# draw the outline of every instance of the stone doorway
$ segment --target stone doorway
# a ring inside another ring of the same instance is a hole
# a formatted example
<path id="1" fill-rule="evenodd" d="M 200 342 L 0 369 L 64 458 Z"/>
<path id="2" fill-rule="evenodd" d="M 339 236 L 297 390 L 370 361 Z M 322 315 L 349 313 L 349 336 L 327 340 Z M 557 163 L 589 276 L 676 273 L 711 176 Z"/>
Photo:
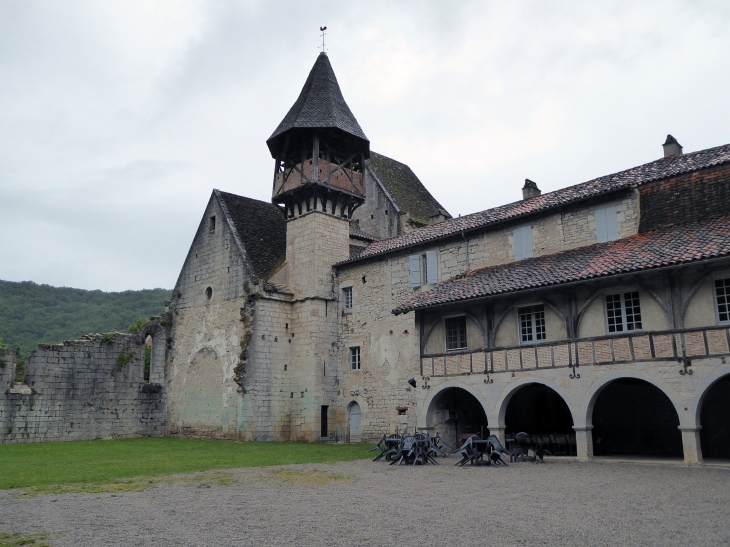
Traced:
<path id="1" fill-rule="evenodd" d="M 361 410 L 360 405 L 356 402 L 352 402 L 348 409 L 348 433 L 349 443 L 361 443 Z"/>
<path id="2" fill-rule="evenodd" d="M 600 392 L 594 404 L 592 418 L 593 451 L 596 456 L 610 456 L 683 457 L 683 450 L 678 415 L 668 396 L 658 388 L 647 381 L 631 378 L 623 378 L 612 381 Z"/>

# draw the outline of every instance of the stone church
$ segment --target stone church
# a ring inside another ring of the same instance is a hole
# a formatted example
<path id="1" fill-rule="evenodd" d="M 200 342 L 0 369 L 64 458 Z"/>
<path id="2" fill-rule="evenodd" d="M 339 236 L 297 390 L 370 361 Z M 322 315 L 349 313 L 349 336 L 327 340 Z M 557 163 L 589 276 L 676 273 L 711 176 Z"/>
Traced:
<path id="1" fill-rule="evenodd" d="M 704 458 L 730 458 L 730 144 L 689 153 L 669 134 L 656 161 L 544 194 L 532 180 L 524 181 L 523 200 L 453 219 L 406 165 L 370 150 L 369 140 L 345 101 L 326 53 L 317 58 L 297 100 L 267 141 L 274 165 L 270 203 L 213 190 L 164 315 L 151 320 L 137 335 L 115 335 L 104 350 L 99 335 L 54 346 L 43 346 L 29 358 L 27 386 L 10 385 L 0 403 L 2 443 L 141 435 L 205 436 L 246 440 L 369 441 L 396 430 L 437 432 L 452 445 L 469 434 L 496 434 L 504 441 L 520 430 L 549 437 L 556 452 L 585 459 L 598 455 L 663 456 L 700 464 Z M 89 374 L 82 386 L 96 400 L 103 389 L 106 399 L 85 415 L 67 388 L 94 361 L 97 370 L 111 370 L 111 377 Z M 74 431 L 49 409 L 45 426 L 38 425 L 44 394 L 79 417 Z M 139 348 L 148 334 L 153 339 L 152 366 L 144 372 Z M 34 410 L 22 409 L 29 396 L 39 402 Z M 109 391 L 124 393 L 108 404 Z M 10 377 L 0 369 L 0 384 Z"/>

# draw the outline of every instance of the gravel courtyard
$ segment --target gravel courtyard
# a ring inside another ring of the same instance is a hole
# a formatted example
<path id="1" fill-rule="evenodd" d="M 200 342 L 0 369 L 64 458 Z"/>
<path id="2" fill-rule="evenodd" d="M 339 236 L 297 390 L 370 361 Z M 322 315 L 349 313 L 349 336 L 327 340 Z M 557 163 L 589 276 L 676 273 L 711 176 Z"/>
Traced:
<path id="1" fill-rule="evenodd" d="M 180 477 L 139 492 L 84 494 L 68 493 L 16 498 L 13 491 L 0 491 L 0 532 L 53 533 L 52 546 L 169 546 L 316 545 L 338 546 L 397 545 L 407 546 L 488 545 L 730 545 L 730 468 L 686 467 L 680 465 L 550 460 L 544 465 L 521 463 L 505 468 L 473 467 L 453 468 L 451 458 L 436 466 L 394 468 L 382 462 L 360 461 L 331 464 L 242 469 Z"/>

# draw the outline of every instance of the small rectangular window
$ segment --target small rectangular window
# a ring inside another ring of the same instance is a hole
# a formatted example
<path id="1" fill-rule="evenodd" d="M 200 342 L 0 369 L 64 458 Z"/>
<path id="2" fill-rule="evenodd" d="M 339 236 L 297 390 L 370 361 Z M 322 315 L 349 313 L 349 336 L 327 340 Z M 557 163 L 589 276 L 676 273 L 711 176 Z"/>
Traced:
<path id="1" fill-rule="evenodd" d="M 719 322 L 723 323 L 730 322 L 730 278 L 725 279 L 720 279 L 715 281 L 715 289 Z"/>
<path id="2" fill-rule="evenodd" d="M 532 226 L 523 226 L 525 227 L 518 228 L 513 231 L 513 235 L 514 257 L 516 261 L 533 257 Z"/>
<path id="3" fill-rule="evenodd" d="M 210 231 L 215 231 L 216 227 L 216 218 L 215 216 L 211 216 L 210 219 Z"/>
<path id="4" fill-rule="evenodd" d="M 446 349 L 449 350 L 463 349 L 467 347 L 466 318 L 465 316 L 445 318 L 446 342 Z"/>
<path id="5" fill-rule="evenodd" d="M 328 405 L 321 405 L 321 437 L 328 437 Z"/>
<path id="6" fill-rule="evenodd" d="M 350 358 L 351 370 L 355 371 L 361 369 L 360 352 L 360 347 L 350 347 Z"/>
<path id="7" fill-rule="evenodd" d="M 352 287 L 347 287 L 342 289 L 343 293 L 343 305 L 344 309 L 351 309 L 353 306 L 353 298 Z"/>
<path id="8" fill-rule="evenodd" d="M 596 225 L 596 232 L 597 242 L 605 242 L 614 240 L 619 238 L 617 215 L 617 211 L 615 205 L 601 209 L 597 209 L 594 214 Z"/>
<path id="9" fill-rule="evenodd" d="M 418 287 L 425 284 L 433 284 L 438 283 L 438 251 L 428 251 L 420 255 L 411 255 L 409 258 L 409 282 L 411 287 Z"/>
<path id="10" fill-rule="evenodd" d="M 605 295 L 607 327 L 609 333 L 639 330 L 642 329 L 639 295 L 638 291 L 633 291 L 616 294 Z"/>
<path id="11" fill-rule="evenodd" d="M 520 332 L 520 343 L 530 343 L 545 340 L 546 335 L 544 309 L 544 305 L 534 305 L 532 306 L 518 308 L 518 316 Z"/>

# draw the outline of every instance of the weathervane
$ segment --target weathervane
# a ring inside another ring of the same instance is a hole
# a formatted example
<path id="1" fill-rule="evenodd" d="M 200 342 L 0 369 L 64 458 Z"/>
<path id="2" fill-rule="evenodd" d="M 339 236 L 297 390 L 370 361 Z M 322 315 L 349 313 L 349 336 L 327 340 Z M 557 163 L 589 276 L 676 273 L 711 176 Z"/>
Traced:
<path id="1" fill-rule="evenodd" d="M 322 52 L 325 52 L 325 44 L 324 37 L 326 33 L 327 27 L 325 26 L 320 27 L 321 34 L 322 40 Z"/>

